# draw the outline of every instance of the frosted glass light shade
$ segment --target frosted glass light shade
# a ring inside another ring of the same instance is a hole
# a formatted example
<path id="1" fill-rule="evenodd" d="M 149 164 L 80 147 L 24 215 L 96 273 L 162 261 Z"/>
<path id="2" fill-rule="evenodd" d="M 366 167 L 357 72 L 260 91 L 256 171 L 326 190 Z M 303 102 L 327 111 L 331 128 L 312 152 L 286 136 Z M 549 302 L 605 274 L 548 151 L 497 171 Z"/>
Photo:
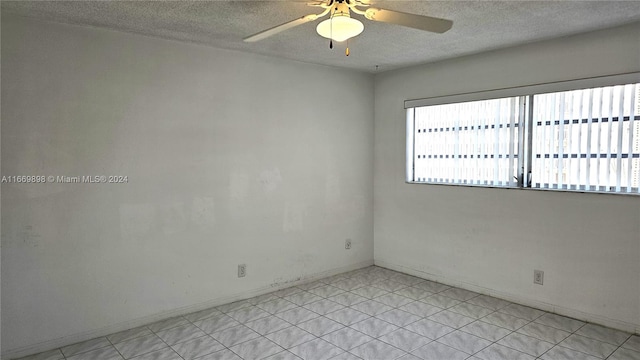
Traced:
<path id="1" fill-rule="evenodd" d="M 359 20 L 351 18 L 347 16 L 337 16 L 337 15 L 332 18 L 323 21 L 318 24 L 316 30 L 319 35 L 336 41 L 341 42 L 358 35 L 364 30 L 364 25 Z"/>

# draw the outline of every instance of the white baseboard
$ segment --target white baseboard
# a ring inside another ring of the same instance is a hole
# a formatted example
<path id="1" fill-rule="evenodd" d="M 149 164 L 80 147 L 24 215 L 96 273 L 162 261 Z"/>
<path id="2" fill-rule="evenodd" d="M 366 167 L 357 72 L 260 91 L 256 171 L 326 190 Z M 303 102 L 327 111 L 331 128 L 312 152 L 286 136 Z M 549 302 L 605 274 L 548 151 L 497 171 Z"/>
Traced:
<path id="1" fill-rule="evenodd" d="M 439 275 L 432 274 L 417 270 L 405 266 L 376 259 L 373 264 L 381 267 L 419 277 L 424 279 L 429 280 L 499 298 L 520 304 L 565 316 L 591 323 L 597 324 L 631 333 L 640 334 L 640 324 L 632 323 L 609 318 L 599 315 L 580 311 L 573 309 L 519 296 L 509 293 L 502 292 L 479 286 L 458 281 L 448 277 Z"/>
<path id="2" fill-rule="evenodd" d="M 243 292 L 197 304 L 138 318 L 130 321 L 118 323 L 93 330 L 62 337 L 19 348 L 6 350 L 2 348 L 1 360 L 5 360 L 14 359 L 66 346 L 72 344 L 115 333 L 129 329 L 138 327 L 173 317 L 184 315 L 217 306 L 261 295 L 282 289 L 303 284 L 327 277 L 373 265 L 373 260 L 369 260 L 362 262 L 309 275 L 297 280 L 281 284 L 265 286 L 260 288 Z"/>

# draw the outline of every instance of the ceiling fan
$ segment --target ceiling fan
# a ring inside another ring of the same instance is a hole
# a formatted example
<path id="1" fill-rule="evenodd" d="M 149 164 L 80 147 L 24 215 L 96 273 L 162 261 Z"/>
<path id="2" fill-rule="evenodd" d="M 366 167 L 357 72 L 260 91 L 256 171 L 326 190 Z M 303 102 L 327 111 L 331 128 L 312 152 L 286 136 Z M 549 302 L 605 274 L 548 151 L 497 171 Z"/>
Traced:
<path id="1" fill-rule="evenodd" d="M 321 13 L 307 15 L 243 38 L 245 42 L 256 42 L 277 34 L 281 32 L 325 16 L 330 13 L 329 18 L 319 23 L 316 28 L 318 34 L 330 40 L 330 48 L 333 48 L 333 40 L 341 42 L 358 35 L 364 30 L 364 25 L 358 20 L 351 17 L 350 12 L 363 16 L 368 20 L 384 22 L 436 33 L 444 33 L 452 27 L 453 22 L 450 20 L 371 7 L 368 0 L 325 0 L 309 3 L 307 5 L 324 9 Z M 349 52 L 347 47 L 347 57 Z"/>

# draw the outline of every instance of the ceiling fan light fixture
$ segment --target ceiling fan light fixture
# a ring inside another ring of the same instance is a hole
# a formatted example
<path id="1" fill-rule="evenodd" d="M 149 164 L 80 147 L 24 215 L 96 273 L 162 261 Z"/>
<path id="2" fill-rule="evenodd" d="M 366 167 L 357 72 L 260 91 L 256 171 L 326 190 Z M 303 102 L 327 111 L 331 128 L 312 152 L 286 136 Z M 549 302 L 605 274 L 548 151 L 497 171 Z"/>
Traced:
<path id="1" fill-rule="evenodd" d="M 333 48 L 333 41 L 343 42 L 362 33 L 364 29 L 363 23 L 350 17 L 350 12 L 352 11 L 368 20 L 398 25 L 425 31 L 437 33 L 443 33 L 451 29 L 453 21 L 434 17 L 378 8 L 369 7 L 369 0 L 315 0 L 307 5 L 323 8 L 320 13 L 307 15 L 273 27 L 245 38 L 244 42 L 256 42 L 297 26 L 316 20 L 330 14 L 330 18 L 323 21 L 317 25 L 316 30 L 320 36 L 331 39 L 329 48 Z"/>
<path id="2" fill-rule="evenodd" d="M 348 14 L 336 14 L 332 17 L 321 22 L 317 25 L 316 30 L 319 35 L 329 39 L 332 39 L 336 41 L 341 42 L 356 36 L 363 32 L 365 26 L 359 20 L 351 18 Z"/>

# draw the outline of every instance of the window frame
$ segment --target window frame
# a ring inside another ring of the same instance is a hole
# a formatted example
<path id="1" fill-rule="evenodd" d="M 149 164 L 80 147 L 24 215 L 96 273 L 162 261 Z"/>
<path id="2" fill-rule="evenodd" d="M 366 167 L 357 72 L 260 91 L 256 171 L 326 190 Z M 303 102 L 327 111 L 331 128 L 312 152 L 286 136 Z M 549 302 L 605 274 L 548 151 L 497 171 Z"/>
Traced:
<path id="1" fill-rule="evenodd" d="M 405 124 L 406 128 L 405 145 L 406 152 L 405 167 L 405 183 L 413 185 L 436 185 L 493 188 L 515 190 L 559 191 L 563 192 L 639 196 L 640 192 L 618 192 L 578 189 L 548 188 L 531 188 L 531 175 L 533 159 L 533 115 L 533 103 L 535 95 L 584 89 L 621 85 L 631 83 L 640 83 L 640 71 L 627 73 L 528 85 L 495 89 L 426 98 L 405 100 L 404 107 L 406 114 Z M 456 183 L 416 182 L 412 179 L 415 148 L 414 128 L 410 128 L 407 124 L 414 123 L 414 111 L 409 111 L 418 107 L 496 99 L 509 97 L 522 97 L 524 101 L 524 111 L 528 119 L 525 123 L 518 135 L 518 179 L 515 186 Z M 413 150 L 408 145 L 410 140 L 413 145 Z"/>

